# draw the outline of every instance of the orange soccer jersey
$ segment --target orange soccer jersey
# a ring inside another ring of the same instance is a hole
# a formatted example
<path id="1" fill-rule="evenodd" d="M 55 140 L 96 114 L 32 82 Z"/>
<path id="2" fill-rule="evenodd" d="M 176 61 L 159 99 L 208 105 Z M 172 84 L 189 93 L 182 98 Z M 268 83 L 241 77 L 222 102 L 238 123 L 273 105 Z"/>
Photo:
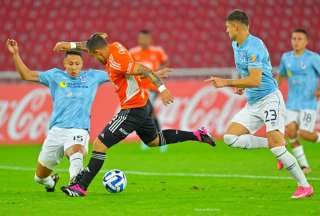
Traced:
<path id="1" fill-rule="evenodd" d="M 133 58 L 127 49 L 121 44 L 116 41 L 108 46 L 109 50 L 109 55 L 108 60 L 105 66 L 108 73 L 110 79 L 114 85 L 119 98 L 120 99 L 121 109 L 126 109 L 140 107 L 144 106 L 147 102 L 148 98 L 148 95 L 146 91 L 142 86 L 141 79 L 137 76 L 129 75 L 134 71 L 135 62 Z"/>
<path id="2" fill-rule="evenodd" d="M 153 70 L 153 71 L 158 70 L 161 65 L 162 64 L 167 61 L 168 58 L 166 54 L 162 48 L 157 46 L 152 46 L 148 48 L 150 49 L 144 50 L 140 47 L 135 47 L 131 49 L 130 50 L 130 54 L 131 53 L 135 61 L 142 64 L 147 67 Z M 147 89 L 149 89 L 153 91 L 157 91 L 157 87 L 147 78 L 142 78 L 142 86 Z"/>

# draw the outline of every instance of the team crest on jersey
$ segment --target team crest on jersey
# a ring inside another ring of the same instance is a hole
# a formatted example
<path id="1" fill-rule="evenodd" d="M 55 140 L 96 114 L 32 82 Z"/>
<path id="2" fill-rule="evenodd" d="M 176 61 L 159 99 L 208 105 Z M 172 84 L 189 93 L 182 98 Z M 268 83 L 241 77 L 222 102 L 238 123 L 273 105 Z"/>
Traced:
<path id="1" fill-rule="evenodd" d="M 252 54 L 250 58 L 252 62 L 256 62 L 256 55 L 254 54 L 253 55 Z"/>
<path id="2" fill-rule="evenodd" d="M 300 64 L 301 69 L 304 70 L 305 70 L 307 66 L 305 65 L 307 64 L 303 64 L 305 63 L 301 61 Z"/>
<path id="3" fill-rule="evenodd" d="M 61 81 L 59 84 L 59 87 L 62 88 L 66 88 L 67 87 L 67 83 L 65 81 Z"/>

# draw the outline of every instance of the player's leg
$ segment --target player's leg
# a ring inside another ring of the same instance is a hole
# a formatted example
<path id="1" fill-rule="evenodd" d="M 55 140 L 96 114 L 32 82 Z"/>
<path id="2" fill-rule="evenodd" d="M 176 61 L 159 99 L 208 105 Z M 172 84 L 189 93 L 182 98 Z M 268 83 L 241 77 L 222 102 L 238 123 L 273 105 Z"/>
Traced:
<path id="1" fill-rule="evenodd" d="M 83 129 L 76 129 L 73 128 L 69 129 L 65 129 L 65 134 L 64 153 L 68 158 L 70 163 L 69 167 L 69 171 L 70 183 L 72 183 L 83 168 L 83 159 L 86 154 L 88 149 L 89 137 L 88 131 Z"/>
<path id="2" fill-rule="evenodd" d="M 254 133 L 260 128 L 263 123 L 261 119 L 257 118 L 252 109 L 251 111 L 248 107 L 244 107 L 239 113 L 237 113 L 234 117 L 231 122 L 232 122 L 228 128 L 224 136 L 224 142 L 229 146 L 235 148 L 249 149 L 262 148 L 268 148 L 268 143 L 266 138 L 252 135 L 249 133 Z"/>
<path id="3" fill-rule="evenodd" d="M 34 178 L 36 182 L 45 186 L 45 187 L 48 192 L 53 192 L 56 184 L 59 179 L 58 175 L 56 174 L 52 175 L 52 170 L 53 172 L 54 168 L 60 161 L 63 157 L 63 145 L 59 135 L 58 129 L 54 128 L 49 131 L 49 132 L 47 137 L 43 145 L 38 158 L 38 162 L 36 171 L 35 176 Z"/>
<path id="4" fill-rule="evenodd" d="M 297 147 L 299 146 L 298 133 L 299 112 L 294 110 L 287 109 L 286 112 L 286 119 L 285 117 L 286 123 L 286 132 L 287 142 L 292 148 Z M 281 170 L 283 169 L 283 165 L 281 161 L 279 160 L 278 159 L 277 167 L 280 171 Z"/>
<path id="5" fill-rule="evenodd" d="M 143 142 L 148 144 L 148 146 L 153 147 L 165 146 L 169 144 L 173 144 L 182 142 L 187 141 L 196 141 L 210 144 L 211 146 L 215 146 L 215 143 L 208 130 L 203 128 L 195 131 L 188 131 L 178 130 L 172 129 L 158 130 L 152 117 L 150 115 L 143 121 L 141 126 L 135 131 Z M 150 112 L 147 105 L 146 112 Z"/>
<path id="6" fill-rule="evenodd" d="M 75 197 L 78 196 L 85 196 L 87 193 L 87 189 L 94 178 L 103 166 L 106 157 L 106 153 L 108 149 L 122 140 L 142 124 L 141 121 L 136 120 L 135 111 L 141 109 L 131 109 L 127 110 L 121 110 L 113 119 L 103 130 L 100 134 L 95 140 L 93 144 L 93 150 L 89 162 L 87 166 L 83 171 L 79 173 L 75 180 L 75 183 L 71 185 L 62 187 L 61 189 L 66 195 Z"/>
<path id="7" fill-rule="evenodd" d="M 84 146 L 80 144 L 76 144 L 70 147 L 65 150 L 65 155 L 68 157 L 70 165 L 69 166 L 69 175 L 70 183 L 72 183 L 77 175 L 83 170 L 83 159 L 87 152 Z"/>
<path id="8" fill-rule="evenodd" d="M 297 191 L 293 194 L 292 198 L 299 198 L 306 197 L 312 195 L 313 191 L 312 187 L 309 184 L 295 157 L 286 149 L 284 135 L 285 122 L 284 124 L 285 116 L 285 105 L 281 94 L 282 93 L 278 92 L 265 99 L 261 106 L 261 115 L 264 119 L 266 125 L 267 137 L 270 149 L 276 158 L 282 162 L 284 166 L 298 183 L 298 187 Z"/>
<path id="9" fill-rule="evenodd" d="M 300 124 L 299 129 L 299 136 L 304 139 L 308 140 L 308 137 L 313 137 L 316 120 L 316 111 L 314 110 L 302 110 L 301 112 L 300 110 L 299 121 Z M 310 173 L 311 169 L 304 152 L 303 146 L 298 143 L 298 145 L 294 146 L 293 151 L 294 155 L 297 159 L 302 169 L 303 169 L 304 173 Z M 313 141 L 311 140 L 309 140 L 309 141 Z"/>
<path id="10" fill-rule="evenodd" d="M 47 192 L 53 192 L 57 181 L 58 181 L 59 177 L 55 174 L 56 175 L 51 175 L 53 171 L 53 170 L 48 168 L 44 166 L 40 163 L 38 162 L 35 175 L 34 178 L 35 182 L 44 185 Z"/>

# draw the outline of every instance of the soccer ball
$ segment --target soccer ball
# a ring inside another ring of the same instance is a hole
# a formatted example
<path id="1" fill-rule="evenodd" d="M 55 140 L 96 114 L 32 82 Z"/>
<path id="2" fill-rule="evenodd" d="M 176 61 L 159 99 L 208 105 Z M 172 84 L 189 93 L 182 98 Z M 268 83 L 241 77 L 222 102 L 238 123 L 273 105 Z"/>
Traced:
<path id="1" fill-rule="evenodd" d="M 104 186 L 107 190 L 108 191 L 112 193 L 117 193 L 123 191 L 127 184 L 127 180 L 125 174 L 120 170 L 114 169 L 105 173 L 104 177 L 102 182 Z"/>

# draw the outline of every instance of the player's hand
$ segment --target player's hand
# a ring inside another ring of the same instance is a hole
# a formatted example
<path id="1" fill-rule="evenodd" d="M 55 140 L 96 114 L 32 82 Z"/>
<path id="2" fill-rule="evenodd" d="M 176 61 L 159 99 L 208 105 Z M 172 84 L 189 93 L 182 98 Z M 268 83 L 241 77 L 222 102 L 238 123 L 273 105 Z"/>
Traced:
<path id="1" fill-rule="evenodd" d="M 12 55 L 15 55 L 19 53 L 18 43 L 14 40 L 12 39 L 8 39 L 6 43 L 7 47 L 9 51 Z"/>
<path id="2" fill-rule="evenodd" d="M 244 92 L 244 88 L 234 88 L 234 93 L 240 95 L 242 95 Z"/>
<path id="3" fill-rule="evenodd" d="M 162 68 L 162 69 L 155 71 L 155 74 L 160 78 L 167 78 L 169 77 L 169 73 L 173 71 L 169 68 Z"/>
<path id="4" fill-rule="evenodd" d="M 160 97 L 164 105 L 168 105 L 172 103 L 173 103 L 174 98 L 173 97 L 168 89 L 164 90 L 164 91 L 160 93 Z"/>
<path id="5" fill-rule="evenodd" d="M 71 45 L 70 42 L 57 42 L 55 45 L 55 46 L 53 50 L 56 52 L 65 52 L 71 49 Z"/>
<path id="6" fill-rule="evenodd" d="M 227 85 L 227 80 L 222 78 L 216 77 L 211 77 L 208 79 L 204 81 L 206 82 L 210 82 L 212 83 L 214 87 L 219 88 L 226 87 Z"/>

